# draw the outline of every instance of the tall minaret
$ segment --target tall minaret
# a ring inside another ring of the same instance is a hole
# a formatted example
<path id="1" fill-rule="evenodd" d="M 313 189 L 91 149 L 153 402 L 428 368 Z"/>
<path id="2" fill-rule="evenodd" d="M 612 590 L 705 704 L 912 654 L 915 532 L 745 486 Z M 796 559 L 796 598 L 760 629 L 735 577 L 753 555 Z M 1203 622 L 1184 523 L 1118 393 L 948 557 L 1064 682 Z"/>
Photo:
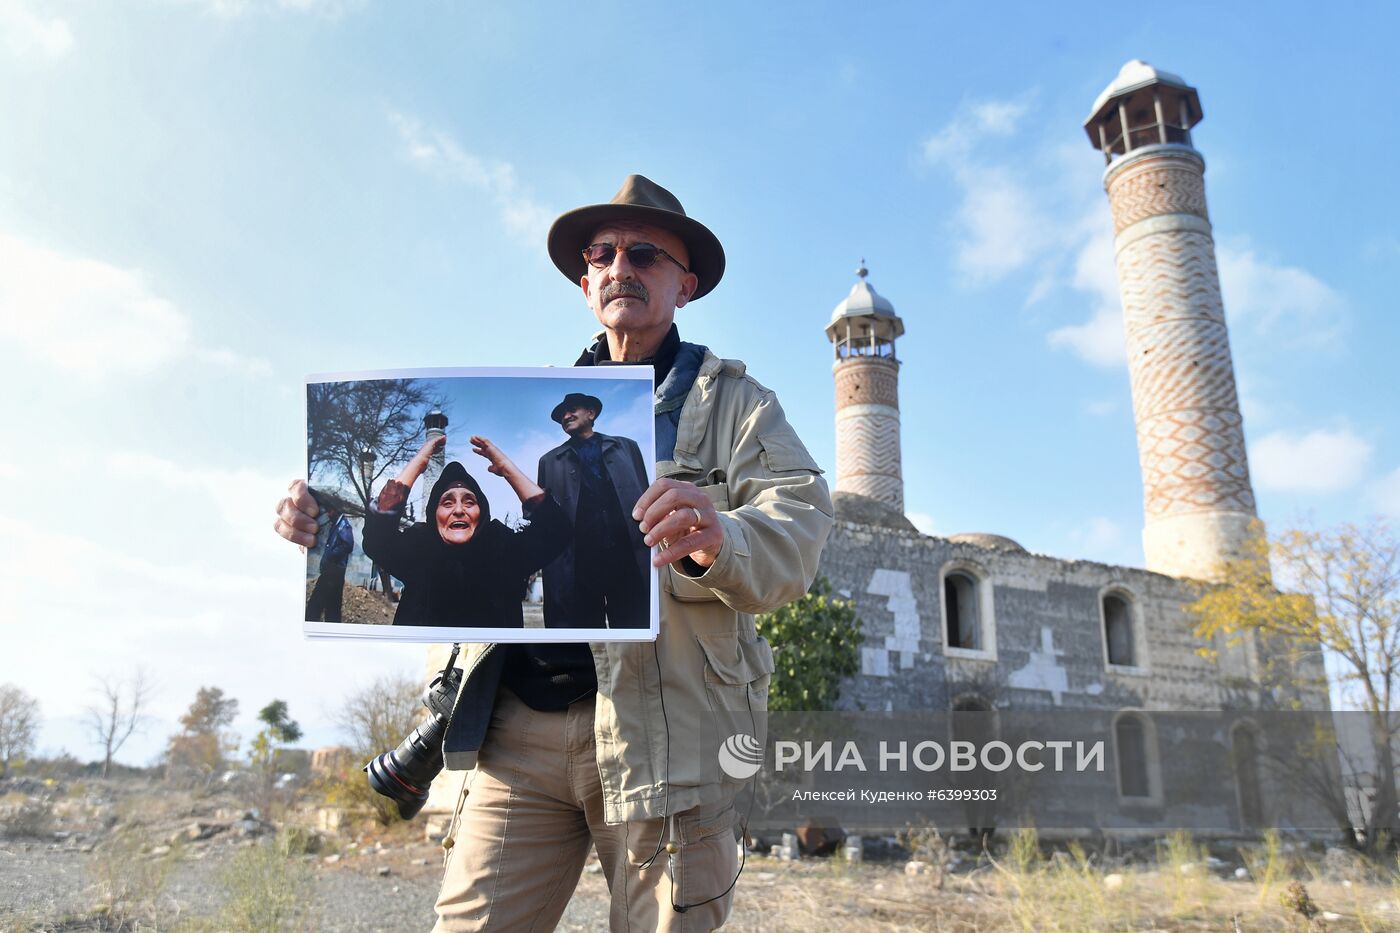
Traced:
<path id="1" fill-rule="evenodd" d="M 432 521 L 433 504 L 428 501 L 432 489 L 445 466 L 445 449 L 440 449 L 431 456 L 429 463 L 420 480 L 420 515 L 423 521 Z M 448 419 L 437 407 L 423 417 L 426 436 L 425 440 L 430 440 L 445 435 Z"/>
<path id="2" fill-rule="evenodd" d="M 866 280 L 868 273 L 863 260 L 856 273 L 860 277 L 845 300 L 837 305 L 825 330 L 835 349 L 834 375 L 836 392 L 837 456 L 836 492 L 858 494 L 880 501 L 901 513 L 904 511 L 900 443 L 900 421 L 898 395 L 899 362 L 895 355 L 895 340 L 904 333 L 904 326 L 890 302 L 877 294 Z"/>
<path id="3" fill-rule="evenodd" d="M 1239 553 L 1256 513 L 1204 189 L 1204 160 L 1192 145 L 1190 130 L 1202 117 L 1197 91 L 1178 77 L 1136 60 L 1128 62 L 1098 99 L 1083 126 L 1106 160 L 1104 184 L 1110 200 L 1145 502 L 1144 550 L 1148 569 L 1175 576 L 1210 579 L 1219 562 Z"/>

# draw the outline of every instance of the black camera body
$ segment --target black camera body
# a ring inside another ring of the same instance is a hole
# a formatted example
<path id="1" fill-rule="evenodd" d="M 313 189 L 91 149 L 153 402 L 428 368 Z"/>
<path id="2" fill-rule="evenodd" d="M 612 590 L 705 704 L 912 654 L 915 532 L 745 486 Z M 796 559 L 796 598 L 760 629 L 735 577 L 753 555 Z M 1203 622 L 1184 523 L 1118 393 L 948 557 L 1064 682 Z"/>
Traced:
<path id="1" fill-rule="evenodd" d="M 403 740 L 395 750 L 381 754 L 364 766 L 371 788 L 377 793 L 395 800 L 400 815 L 404 820 L 412 819 L 421 809 L 427 800 L 431 783 L 443 768 L 442 743 L 462 681 L 462 671 L 454 665 L 460 647 L 454 645 L 447 665 L 425 689 L 421 702 L 429 711 L 429 717 Z"/>

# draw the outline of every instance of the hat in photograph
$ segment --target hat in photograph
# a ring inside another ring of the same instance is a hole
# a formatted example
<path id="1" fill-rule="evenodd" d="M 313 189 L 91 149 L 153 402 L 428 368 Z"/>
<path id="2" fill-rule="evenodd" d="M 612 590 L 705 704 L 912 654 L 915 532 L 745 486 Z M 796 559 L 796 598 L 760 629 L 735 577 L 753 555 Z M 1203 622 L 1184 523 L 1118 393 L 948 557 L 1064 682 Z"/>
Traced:
<path id="1" fill-rule="evenodd" d="M 551 412 L 551 419 L 558 423 L 562 423 L 563 413 L 571 408 L 580 407 L 590 408 L 595 411 L 595 415 L 601 414 L 603 406 L 599 398 L 581 393 L 574 392 L 567 394 L 564 398 Z"/>

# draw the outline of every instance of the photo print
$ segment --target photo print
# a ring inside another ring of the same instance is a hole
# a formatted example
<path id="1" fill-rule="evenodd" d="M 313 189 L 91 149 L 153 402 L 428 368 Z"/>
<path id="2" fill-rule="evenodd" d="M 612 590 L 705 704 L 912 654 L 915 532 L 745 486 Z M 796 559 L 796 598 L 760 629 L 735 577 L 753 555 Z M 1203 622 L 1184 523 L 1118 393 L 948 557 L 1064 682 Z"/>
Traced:
<path id="1" fill-rule="evenodd" d="M 658 633 L 657 576 L 631 508 L 654 479 L 653 375 L 650 367 L 612 366 L 604 368 L 433 369 L 309 376 L 306 386 L 307 483 L 321 507 L 317 546 L 307 553 L 304 630 L 309 637 L 349 637 L 419 642 L 651 641 Z"/>

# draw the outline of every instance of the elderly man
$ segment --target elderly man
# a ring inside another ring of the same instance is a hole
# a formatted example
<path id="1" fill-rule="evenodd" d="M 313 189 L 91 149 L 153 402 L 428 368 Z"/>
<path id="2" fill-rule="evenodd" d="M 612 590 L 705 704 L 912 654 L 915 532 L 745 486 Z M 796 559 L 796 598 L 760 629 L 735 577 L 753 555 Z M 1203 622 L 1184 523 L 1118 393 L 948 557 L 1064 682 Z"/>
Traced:
<path id="1" fill-rule="evenodd" d="M 675 311 L 712 290 L 723 274 L 724 254 L 717 237 L 683 211 L 675 196 L 642 176 L 632 175 L 611 201 L 566 212 L 552 226 L 547 243 L 554 263 L 582 292 L 603 330 L 575 365 L 650 364 L 655 368 L 656 480 L 630 509 L 661 573 L 661 634 L 655 642 L 524 646 L 472 645 L 463 664 L 466 675 L 443 747 L 447 768 L 472 769 L 450 831 L 437 930 L 551 930 L 563 913 L 593 843 L 612 895 L 610 919 L 613 930 L 709 930 L 727 919 L 739 870 L 734 799 L 739 786 L 718 769 L 718 746 L 737 730 L 761 737 L 773 658 L 752 617 L 798 598 L 809 586 L 833 518 L 828 487 L 770 391 L 746 374 L 743 363 L 718 358 L 704 347 L 681 342 L 673 322 Z M 278 533 L 306 544 L 314 505 L 298 482 L 279 506 Z"/>
<path id="2" fill-rule="evenodd" d="M 573 537 L 569 546 L 544 569 L 544 617 L 547 626 L 593 628 L 645 628 L 649 625 L 650 554 L 638 525 L 628 513 L 647 487 L 647 471 L 636 441 L 596 431 L 595 426 L 603 406 L 599 397 L 570 391 L 550 414 L 569 437 L 566 442 L 540 456 L 537 484 L 549 490 L 573 523 Z"/>

